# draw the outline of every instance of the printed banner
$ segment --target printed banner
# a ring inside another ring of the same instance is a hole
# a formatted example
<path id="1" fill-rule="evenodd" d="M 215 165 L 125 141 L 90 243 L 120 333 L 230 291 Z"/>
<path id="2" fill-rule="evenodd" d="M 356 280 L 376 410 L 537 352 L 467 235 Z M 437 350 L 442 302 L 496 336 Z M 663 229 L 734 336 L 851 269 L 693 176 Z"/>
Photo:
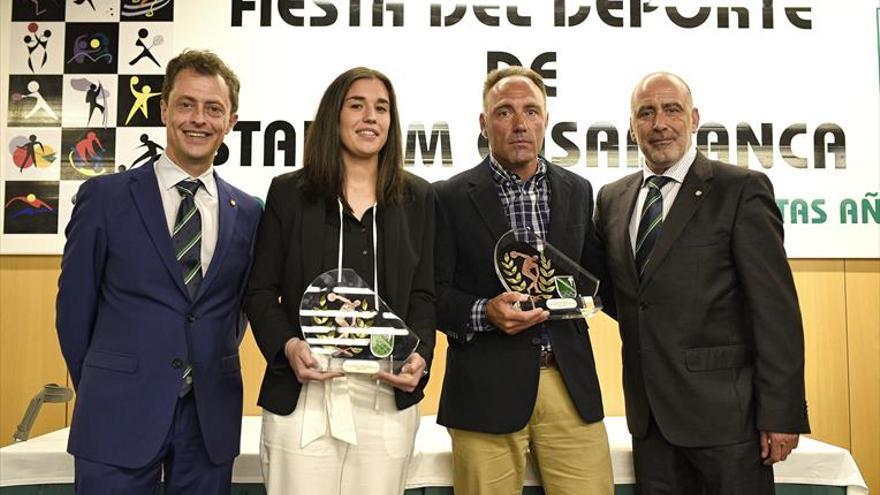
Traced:
<path id="1" fill-rule="evenodd" d="M 785 224 L 787 252 L 791 258 L 879 258 L 880 249 L 880 3 L 803 0 L 752 0 L 676 2 L 669 0 L 423 0 L 9 0 L 2 5 L 0 142 L 3 212 L 0 216 L 0 253 L 60 254 L 76 190 L 85 179 L 150 164 L 163 152 L 165 137 L 158 110 L 165 63 L 184 48 L 213 49 L 238 73 L 242 83 L 239 120 L 215 159 L 219 175 L 262 199 L 272 178 L 301 166 L 304 134 L 325 88 L 340 73 L 356 65 L 377 68 L 388 75 L 396 88 L 404 133 L 405 167 L 430 181 L 442 180 L 477 164 L 488 148 L 478 129 L 483 79 L 488 70 L 508 65 L 527 65 L 542 74 L 547 84 L 549 120 L 543 155 L 589 179 L 595 188 L 639 170 L 640 156 L 628 133 L 631 89 L 644 74 L 662 69 L 677 73 L 689 83 L 702 119 L 695 141 L 708 156 L 765 173 L 771 178 Z"/>

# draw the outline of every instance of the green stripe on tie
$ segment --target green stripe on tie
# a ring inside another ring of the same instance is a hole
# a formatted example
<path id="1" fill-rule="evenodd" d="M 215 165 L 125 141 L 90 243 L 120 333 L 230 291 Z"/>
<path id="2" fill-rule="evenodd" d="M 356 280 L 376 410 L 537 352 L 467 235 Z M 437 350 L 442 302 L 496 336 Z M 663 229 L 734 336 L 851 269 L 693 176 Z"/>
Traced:
<path id="1" fill-rule="evenodd" d="M 201 239 L 202 235 L 200 231 L 188 244 L 184 246 L 184 247 L 181 251 L 176 254 L 177 261 L 180 261 L 185 254 Z"/>

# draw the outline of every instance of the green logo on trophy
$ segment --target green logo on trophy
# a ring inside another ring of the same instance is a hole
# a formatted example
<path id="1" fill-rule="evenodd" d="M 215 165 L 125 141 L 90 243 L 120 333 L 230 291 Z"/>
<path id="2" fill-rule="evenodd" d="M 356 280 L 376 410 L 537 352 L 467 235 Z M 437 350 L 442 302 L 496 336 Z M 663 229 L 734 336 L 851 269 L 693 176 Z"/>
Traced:
<path id="1" fill-rule="evenodd" d="M 575 281 L 573 276 L 565 276 L 562 275 L 554 277 L 556 287 L 556 291 L 560 298 L 573 298 L 577 297 L 577 293 Z"/>
<path id="2" fill-rule="evenodd" d="M 550 311 L 550 319 L 570 319 L 590 316 L 602 308 L 598 295 L 599 280 L 594 276 L 530 229 L 512 229 L 502 236 L 496 244 L 494 254 L 496 272 L 506 290 L 530 295 L 530 300 L 519 304 L 522 310 L 541 308 Z"/>

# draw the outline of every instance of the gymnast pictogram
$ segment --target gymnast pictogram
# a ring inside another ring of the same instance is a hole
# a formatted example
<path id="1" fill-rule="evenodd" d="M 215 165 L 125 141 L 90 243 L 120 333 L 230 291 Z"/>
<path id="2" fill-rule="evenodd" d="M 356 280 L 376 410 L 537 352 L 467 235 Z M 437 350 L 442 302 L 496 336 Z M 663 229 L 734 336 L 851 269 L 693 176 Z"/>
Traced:
<path id="1" fill-rule="evenodd" d="M 523 258 L 523 263 L 520 271 L 525 278 L 530 282 L 526 288 L 526 293 L 530 293 L 537 292 L 539 276 L 538 255 L 530 255 L 516 251 L 511 251 L 509 254 L 512 259 Z"/>
<path id="2" fill-rule="evenodd" d="M 33 22 L 28 25 L 27 29 L 30 34 L 26 35 L 23 39 L 28 51 L 28 66 L 32 73 L 36 71 L 34 65 L 34 59 L 38 50 L 41 50 L 40 68 L 44 67 L 47 61 L 48 53 L 47 47 L 49 39 L 53 33 L 48 29 L 44 30 L 42 34 L 38 33 L 39 25 Z"/>

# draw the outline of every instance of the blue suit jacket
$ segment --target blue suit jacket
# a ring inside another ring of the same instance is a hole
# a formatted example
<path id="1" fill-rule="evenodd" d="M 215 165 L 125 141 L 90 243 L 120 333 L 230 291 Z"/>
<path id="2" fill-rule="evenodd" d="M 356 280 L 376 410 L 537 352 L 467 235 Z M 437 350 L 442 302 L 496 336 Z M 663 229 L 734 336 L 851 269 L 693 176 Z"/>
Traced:
<path id="1" fill-rule="evenodd" d="M 195 398 L 208 455 L 215 464 L 229 461 L 239 453 L 242 389 L 238 345 L 246 324 L 241 311 L 244 286 L 250 267 L 255 233 L 261 210 L 256 200 L 217 177 L 219 224 L 217 245 L 208 270 L 195 298 L 191 299 L 183 283 L 182 271 L 175 258 L 155 174 L 151 164 L 125 173 L 93 178 L 81 186 L 68 228 L 58 292 L 56 325 L 61 348 L 77 393 L 68 449 L 71 454 L 93 461 L 131 468 L 142 467 L 155 457 L 170 428 L 182 381 L 183 364 L 192 359 Z"/>

